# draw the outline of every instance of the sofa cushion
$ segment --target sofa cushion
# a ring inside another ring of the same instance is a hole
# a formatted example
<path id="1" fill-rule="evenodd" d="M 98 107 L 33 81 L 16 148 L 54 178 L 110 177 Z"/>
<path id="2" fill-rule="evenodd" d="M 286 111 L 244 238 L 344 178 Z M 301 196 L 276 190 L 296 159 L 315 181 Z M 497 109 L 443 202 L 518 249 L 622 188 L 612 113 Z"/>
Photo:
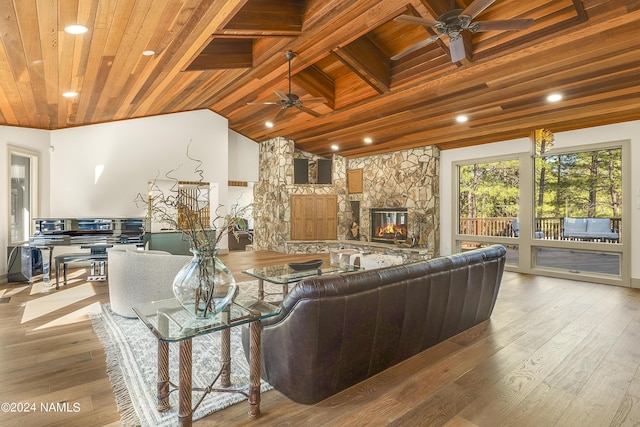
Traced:
<path id="1" fill-rule="evenodd" d="M 611 227 L 611 220 L 608 218 L 587 218 L 587 231 L 588 235 L 592 238 L 601 239 L 618 239 L 618 233 L 612 232 Z"/>
<path id="2" fill-rule="evenodd" d="M 586 234 L 587 230 L 587 222 L 586 218 L 576 218 L 564 217 L 564 225 L 563 234 L 566 236 L 582 236 Z"/>

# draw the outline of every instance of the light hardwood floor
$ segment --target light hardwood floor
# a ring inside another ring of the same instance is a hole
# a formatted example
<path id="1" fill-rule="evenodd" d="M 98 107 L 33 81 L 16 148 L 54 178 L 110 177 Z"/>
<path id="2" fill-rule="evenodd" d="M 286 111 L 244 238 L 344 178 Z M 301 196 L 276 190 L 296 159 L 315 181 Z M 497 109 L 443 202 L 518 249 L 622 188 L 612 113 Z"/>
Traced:
<path id="1" fill-rule="evenodd" d="M 491 320 L 434 347 L 397 366 L 316 405 L 308 406 L 293 403 L 275 390 L 262 394 L 262 416 L 253 422 L 246 417 L 246 404 L 238 404 L 198 421 L 194 425 L 268 426 L 273 425 L 317 426 L 389 425 L 398 426 L 640 426 L 640 290 L 636 290 L 567 280 L 531 276 L 506 272 Z M 108 289 L 105 283 L 86 281 L 86 269 L 71 271 L 69 285 L 58 292 L 40 282 L 32 284 L 9 284 L 0 286 L 0 306 L 0 402 L 43 403 L 68 402 L 69 412 L 42 413 L 39 406 L 33 413 L 0 413 L 0 426 L 120 426 L 113 393 L 107 376 L 104 351 L 88 320 L 87 311 L 108 300 Z M 233 252 L 222 257 L 239 281 L 250 280 L 240 272 L 246 267 L 283 263 L 291 260 L 292 256 L 268 252 Z M 301 261 L 319 256 L 296 256 Z"/>

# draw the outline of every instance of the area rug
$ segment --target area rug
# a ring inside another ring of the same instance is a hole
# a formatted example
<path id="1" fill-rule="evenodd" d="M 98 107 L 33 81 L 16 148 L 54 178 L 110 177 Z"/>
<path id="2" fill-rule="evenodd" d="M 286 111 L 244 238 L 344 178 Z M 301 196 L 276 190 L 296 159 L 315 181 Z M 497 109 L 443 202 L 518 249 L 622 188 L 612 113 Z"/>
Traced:
<path id="1" fill-rule="evenodd" d="M 116 401 L 123 425 L 149 426 L 174 426 L 177 421 L 178 391 L 172 392 L 170 396 L 171 410 L 161 413 L 156 410 L 157 341 L 149 329 L 137 318 L 125 318 L 113 313 L 108 304 L 102 304 L 99 312 L 92 315 L 93 328 L 103 344 L 107 360 L 107 372 L 113 387 Z M 220 336 L 218 332 L 197 337 L 192 340 L 193 366 L 192 382 L 194 387 L 207 387 L 219 369 L 220 363 L 219 358 Z M 231 328 L 232 385 L 249 384 L 249 369 L 241 343 L 241 328 Z M 246 403 L 246 397 L 236 393 L 212 393 L 207 395 L 193 415 L 194 421 L 221 409 L 240 402 Z M 170 344 L 170 379 L 177 384 L 178 372 L 178 344 Z M 238 284 L 244 292 L 257 290 L 257 285 L 253 282 Z M 271 389 L 270 385 L 262 381 L 261 392 Z M 194 392 L 192 402 L 198 402 L 201 392 Z"/>

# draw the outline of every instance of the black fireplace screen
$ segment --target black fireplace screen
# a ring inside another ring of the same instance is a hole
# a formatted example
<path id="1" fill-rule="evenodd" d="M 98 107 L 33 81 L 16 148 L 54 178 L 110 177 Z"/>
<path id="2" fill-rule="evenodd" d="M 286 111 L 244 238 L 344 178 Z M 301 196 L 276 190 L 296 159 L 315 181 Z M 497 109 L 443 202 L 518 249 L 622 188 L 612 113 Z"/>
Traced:
<path id="1" fill-rule="evenodd" d="M 407 230 L 408 216 L 406 208 L 377 208 L 371 210 L 371 240 L 376 242 L 391 243 L 396 241 L 401 242 L 407 240 Z"/>

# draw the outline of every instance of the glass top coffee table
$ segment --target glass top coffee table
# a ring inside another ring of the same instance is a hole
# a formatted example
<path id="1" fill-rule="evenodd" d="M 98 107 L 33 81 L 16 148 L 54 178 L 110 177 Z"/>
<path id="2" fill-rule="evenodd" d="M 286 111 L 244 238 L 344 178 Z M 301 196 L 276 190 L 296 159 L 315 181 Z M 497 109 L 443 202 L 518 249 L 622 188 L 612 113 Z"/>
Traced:
<path id="1" fill-rule="evenodd" d="M 157 411 L 165 411 L 169 409 L 169 396 L 171 385 L 169 374 L 169 342 L 179 342 L 179 382 L 177 387 L 179 395 L 178 426 L 188 426 L 192 425 L 192 415 L 204 397 L 211 392 L 234 392 L 244 394 L 249 400 L 249 418 L 257 418 L 260 413 L 260 320 L 276 315 L 280 312 L 280 308 L 241 292 L 235 296 L 233 303 L 222 312 L 212 318 L 204 319 L 196 318 L 180 305 L 177 299 L 173 298 L 138 305 L 132 309 L 156 337 L 158 341 L 157 384 Z M 207 388 L 192 388 L 192 338 L 217 331 L 221 331 L 221 364 L 220 371 Z M 231 387 L 230 375 L 231 371 L 230 328 L 249 323 L 250 333 L 250 384 L 244 387 Z M 199 402 L 192 408 L 192 391 L 200 391 L 204 392 Z M 214 387 L 220 379 L 219 386 Z"/>
<path id="2" fill-rule="evenodd" d="M 317 269 L 303 270 L 294 270 L 288 264 L 278 265 L 264 267 L 250 268 L 241 272 L 258 279 L 258 299 L 263 300 L 265 295 L 264 288 L 264 281 L 278 285 L 282 285 L 282 295 L 283 299 L 287 297 L 289 284 L 294 284 L 305 278 L 319 275 L 334 274 L 358 270 L 358 268 L 351 265 L 324 265 Z"/>

